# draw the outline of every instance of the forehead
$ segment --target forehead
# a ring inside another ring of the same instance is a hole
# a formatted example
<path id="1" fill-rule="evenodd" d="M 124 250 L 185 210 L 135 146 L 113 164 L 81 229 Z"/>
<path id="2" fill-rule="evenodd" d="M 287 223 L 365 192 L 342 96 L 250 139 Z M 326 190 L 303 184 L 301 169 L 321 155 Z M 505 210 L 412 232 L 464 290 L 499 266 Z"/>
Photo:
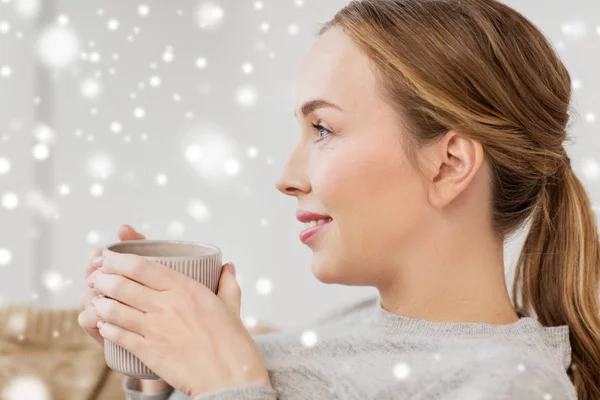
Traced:
<path id="1" fill-rule="evenodd" d="M 370 69 L 370 59 L 338 28 L 331 28 L 318 38 L 305 57 L 301 66 L 296 87 L 297 99 L 297 108 L 305 101 L 321 98 L 340 105 L 344 109 L 350 109 L 358 105 L 359 101 L 364 102 L 374 95 L 374 77 Z"/>

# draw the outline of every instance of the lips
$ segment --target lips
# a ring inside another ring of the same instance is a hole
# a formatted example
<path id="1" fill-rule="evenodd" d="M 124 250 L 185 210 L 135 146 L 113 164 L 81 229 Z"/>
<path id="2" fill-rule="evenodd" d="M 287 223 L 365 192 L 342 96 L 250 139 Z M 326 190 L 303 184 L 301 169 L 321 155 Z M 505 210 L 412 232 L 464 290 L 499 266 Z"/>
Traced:
<path id="1" fill-rule="evenodd" d="M 323 219 L 323 220 L 330 219 L 331 217 L 327 215 L 314 213 L 312 212 L 301 210 L 297 210 L 296 215 L 297 219 L 301 222 L 308 222 Z"/>
<path id="2" fill-rule="evenodd" d="M 334 220 L 329 220 L 328 222 L 306 229 L 301 232 L 300 233 L 299 237 L 302 242 L 306 244 L 309 240 L 316 236 L 316 235 L 329 227 L 333 221 Z"/>

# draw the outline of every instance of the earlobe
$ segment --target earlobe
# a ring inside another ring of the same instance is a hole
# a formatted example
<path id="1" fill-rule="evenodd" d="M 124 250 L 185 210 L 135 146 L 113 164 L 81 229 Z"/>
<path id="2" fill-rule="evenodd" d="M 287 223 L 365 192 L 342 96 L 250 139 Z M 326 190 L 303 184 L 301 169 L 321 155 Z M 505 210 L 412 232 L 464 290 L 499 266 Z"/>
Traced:
<path id="1" fill-rule="evenodd" d="M 440 140 L 433 149 L 433 165 L 437 166 L 433 173 L 435 175 L 429 184 L 429 201 L 431 205 L 437 209 L 441 209 L 451 202 L 465 190 L 473 179 L 481 163 L 483 150 L 481 145 L 475 141 L 456 134 L 446 135 L 445 140 Z"/>
<path id="2" fill-rule="evenodd" d="M 441 174 L 438 174 L 433 180 L 431 185 L 429 191 L 428 195 L 431 206 L 437 209 L 441 209 L 446 204 L 445 197 L 444 189 L 439 186 L 441 185 L 437 183 L 442 180 Z"/>

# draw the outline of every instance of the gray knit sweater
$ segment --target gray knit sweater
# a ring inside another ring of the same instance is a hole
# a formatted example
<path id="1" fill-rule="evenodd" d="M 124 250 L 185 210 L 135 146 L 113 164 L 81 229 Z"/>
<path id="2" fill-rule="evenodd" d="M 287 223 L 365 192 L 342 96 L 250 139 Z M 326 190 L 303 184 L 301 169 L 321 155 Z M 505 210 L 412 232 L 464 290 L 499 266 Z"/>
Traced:
<path id="1" fill-rule="evenodd" d="M 376 295 L 341 308 L 322 317 L 306 328 L 275 332 L 254 336 L 268 369 L 272 388 L 255 385 L 246 385 L 224 389 L 198 396 L 192 400 L 235 400 L 366 399 L 473 400 L 477 399 L 494 400 L 576 400 L 576 392 L 567 375 L 566 371 L 571 362 L 571 351 L 568 326 L 544 327 L 534 317 L 522 317 L 519 321 L 504 325 L 495 325 L 484 323 L 438 323 L 394 314 L 382 308 L 380 296 Z M 135 379 L 125 377 L 122 384 L 128 400 L 190 400 L 189 396 L 172 388 L 162 393 L 149 394 L 135 391 Z M 307 331 L 312 331 L 309 335 L 302 335 Z"/>

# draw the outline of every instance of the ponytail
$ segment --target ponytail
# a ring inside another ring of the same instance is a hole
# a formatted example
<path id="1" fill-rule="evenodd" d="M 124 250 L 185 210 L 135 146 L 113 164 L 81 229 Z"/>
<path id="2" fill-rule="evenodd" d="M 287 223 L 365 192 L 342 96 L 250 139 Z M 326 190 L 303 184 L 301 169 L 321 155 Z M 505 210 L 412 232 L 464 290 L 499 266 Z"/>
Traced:
<path id="1" fill-rule="evenodd" d="M 567 163 L 560 171 L 557 178 L 545 182 L 531 218 L 531 226 L 517 263 L 513 288 L 513 296 L 516 304 L 517 284 L 522 286 L 522 302 L 515 307 L 520 313 L 526 315 L 532 309 L 543 326 L 569 325 L 572 354 L 572 363 L 567 372 L 576 390 L 580 400 L 600 400 L 600 319 L 599 306 L 600 248 L 595 214 L 591 207 L 590 200 L 581 183 Z"/>
<path id="2" fill-rule="evenodd" d="M 339 27 L 368 58 L 374 66 L 375 78 L 382 97 L 396 110 L 403 129 L 402 135 L 410 161 L 415 161 L 416 150 L 440 138 L 452 129 L 482 144 L 491 168 L 491 213 L 493 231 L 500 238 L 504 238 L 527 222 L 532 223 L 518 261 L 512 291 L 515 310 L 523 315 L 533 312 L 543 326 L 569 326 L 572 364 L 567 372 L 581 400 L 600 400 L 600 323 L 598 289 L 600 270 L 600 247 L 595 215 L 583 186 L 571 169 L 563 145 L 570 116 L 572 82 L 568 71 L 546 35 L 522 14 L 500 1 L 462 0 L 355 0 L 350 2 L 319 30 L 319 36 L 332 27 Z M 517 288 L 521 285 L 522 305 L 518 304 Z"/>

